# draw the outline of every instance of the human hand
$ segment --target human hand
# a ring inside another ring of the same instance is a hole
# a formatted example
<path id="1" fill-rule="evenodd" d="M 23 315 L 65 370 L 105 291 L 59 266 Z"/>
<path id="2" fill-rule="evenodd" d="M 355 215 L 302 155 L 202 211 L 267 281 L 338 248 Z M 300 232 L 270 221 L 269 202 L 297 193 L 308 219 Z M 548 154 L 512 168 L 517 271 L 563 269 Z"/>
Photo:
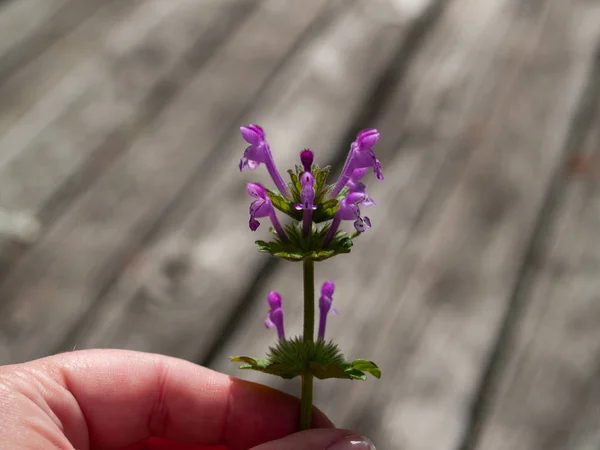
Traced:
<path id="1" fill-rule="evenodd" d="M 138 352 L 114 350 L 85 350 L 57 355 L 23 364 L 0 367 L 0 450 L 46 450 L 50 449 L 105 450 L 121 449 L 134 450 L 239 450 L 252 448 L 256 450 L 363 450 L 375 449 L 369 441 L 344 430 L 336 430 L 323 414 L 315 410 L 313 422 L 318 429 L 292 434 L 297 429 L 299 418 L 299 403 L 297 399 L 264 386 L 233 378 L 176 358 Z"/>

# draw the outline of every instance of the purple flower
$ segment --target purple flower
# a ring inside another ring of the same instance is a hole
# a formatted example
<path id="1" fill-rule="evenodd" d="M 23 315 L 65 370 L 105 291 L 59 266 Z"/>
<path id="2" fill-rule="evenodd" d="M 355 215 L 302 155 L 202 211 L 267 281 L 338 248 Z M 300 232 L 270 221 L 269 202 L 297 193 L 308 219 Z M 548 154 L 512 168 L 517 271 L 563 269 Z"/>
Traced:
<path id="1" fill-rule="evenodd" d="M 309 172 L 305 172 L 301 175 L 300 180 L 302 187 L 300 195 L 302 203 L 295 205 L 295 209 L 300 210 L 315 210 L 318 208 L 313 204 L 315 196 L 314 184 L 315 182 L 314 176 Z"/>
<path id="2" fill-rule="evenodd" d="M 332 296 L 334 292 L 335 286 L 333 281 L 327 280 L 323 285 L 321 289 L 321 295 L 319 301 L 320 315 L 320 319 L 318 335 L 318 339 L 324 340 L 326 325 L 327 316 L 330 310 L 334 315 L 338 315 L 337 311 L 332 306 Z"/>
<path id="3" fill-rule="evenodd" d="M 303 210 L 303 235 L 308 236 L 312 227 L 312 212 L 318 208 L 314 205 L 315 191 L 314 187 L 315 179 L 311 171 L 314 154 L 309 150 L 305 149 L 300 155 L 301 161 L 306 171 L 300 176 L 300 180 L 302 187 L 300 194 L 301 199 L 301 203 L 295 205 L 295 209 L 299 210 Z"/>
<path id="4" fill-rule="evenodd" d="M 383 176 L 380 162 L 376 158 L 372 148 L 377 142 L 379 138 L 379 132 L 375 129 L 367 129 L 362 131 L 358 134 L 356 139 L 351 145 L 350 151 L 341 174 L 333 189 L 330 193 L 331 198 L 336 197 L 347 183 L 350 177 L 355 169 L 373 167 L 374 172 L 379 180 L 383 180 Z"/>
<path id="5" fill-rule="evenodd" d="M 368 168 L 360 168 L 354 170 L 351 175 L 346 185 L 349 189 L 349 193 L 355 193 L 353 192 L 361 193 L 365 195 L 365 199 L 361 202 L 361 206 L 367 207 L 377 205 L 374 201 L 367 193 L 365 184 L 360 181 L 366 174 Z"/>
<path id="6" fill-rule="evenodd" d="M 257 125 L 252 124 L 240 127 L 240 129 L 243 139 L 251 145 L 245 149 L 243 157 L 240 159 L 239 166 L 241 172 L 246 168 L 253 170 L 257 168 L 263 162 L 266 166 L 268 171 L 281 194 L 289 199 L 288 187 L 277 170 L 271 153 L 269 145 L 265 138 L 265 134 L 262 128 Z"/>
<path id="7" fill-rule="evenodd" d="M 273 206 L 270 199 L 267 195 L 263 186 L 257 183 L 248 183 L 246 189 L 249 195 L 256 199 L 251 204 L 249 208 L 250 217 L 249 226 L 252 231 L 256 231 L 260 225 L 260 224 L 257 218 L 268 217 L 270 218 L 274 228 L 283 242 L 287 242 L 287 236 L 280 223 L 277 217 Z"/>
<path id="8" fill-rule="evenodd" d="M 360 210 L 358 205 L 365 201 L 367 197 L 365 193 L 357 192 L 350 192 L 348 196 L 341 201 L 325 240 L 324 243 L 324 248 L 328 245 L 334 237 L 342 220 L 354 220 L 354 226 L 357 231 L 362 233 L 372 226 L 369 217 L 360 217 Z"/>
<path id="9" fill-rule="evenodd" d="M 268 303 L 270 308 L 265 321 L 265 326 L 268 328 L 276 328 L 280 340 L 285 340 L 284 323 L 284 316 L 281 297 L 278 293 L 274 291 L 270 291 L 267 298 Z"/>

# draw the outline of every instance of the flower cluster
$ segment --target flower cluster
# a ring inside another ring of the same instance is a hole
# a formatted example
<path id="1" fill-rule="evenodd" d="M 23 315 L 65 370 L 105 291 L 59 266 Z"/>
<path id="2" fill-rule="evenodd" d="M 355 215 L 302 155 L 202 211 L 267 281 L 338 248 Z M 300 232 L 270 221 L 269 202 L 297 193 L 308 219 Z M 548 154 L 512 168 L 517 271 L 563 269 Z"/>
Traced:
<path id="1" fill-rule="evenodd" d="M 249 145 L 245 150 L 239 164 L 240 171 L 247 168 L 254 170 L 262 164 L 265 165 L 278 191 L 271 191 L 257 183 L 247 183 L 247 193 L 255 199 L 249 207 L 250 218 L 249 225 L 251 230 L 256 231 L 261 223 L 256 219 L 268 217 L 278 238 L 278 243 L 289 253 L 299 249 L 305 257 L 308 251 L 316 252 L 329 248 L 335 240 L 342 220 L 352 220 L 357 233 L 361 233 L 372 226 L 369 218 L 361 215 L 361 207 L 375 206 L 375 201 L 367 194 L 365 184 L 361 181 L 371 166 L 377 179 L 383 179 L 380 163 L 372 149 L 379 139 L 379 132 L 375 129 L 362 130 L 350 147 L 350 151 L 338 180 L 334 185 L 327 185 L 325 180 L 330 168 L 321 169 L 313 163 L 314 155 L 308 148 L 300 153 L 301 166 L 296 166 L 296 172 L 289 171 L 291 182 L 286 184 L 277 169 L 263 129 L 257 125 L 241 126 L 241 135 Z M 298 236 L 303 242 L 293 238 L 294 231 L 290 228 L 284 228 L 278 220 L 275 209 L 282 211 L 301 223 L 301 232 Z M 323 222 L 331 220 L 330 224 L 318 230 L 313 229 L 313 223 Z M 266 249 L 273 254 L 278 253 L 272 249 Z M 306 244 L 310 240 L 310 249 Z"/>

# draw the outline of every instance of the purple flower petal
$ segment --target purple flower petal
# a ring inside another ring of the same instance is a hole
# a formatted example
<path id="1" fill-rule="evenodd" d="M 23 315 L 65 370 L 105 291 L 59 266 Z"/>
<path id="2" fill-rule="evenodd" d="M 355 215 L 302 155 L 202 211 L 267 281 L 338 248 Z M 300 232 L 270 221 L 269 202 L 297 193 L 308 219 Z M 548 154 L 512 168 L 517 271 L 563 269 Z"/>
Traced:
<path id="1" fill-rule="evenodd" d="M 265 200 L 268 199 L 266 192 L 263 186 L 257 183 L 247 183 L 246 188 L 248 194 L 253 197 L 257 199 L 261 199 Z"/>
<path id="2" fill-rule="evenodd" d="M 379 132 L 375 129 L 367 129 L 361 131 L 357 136 L 357 141 L 359 145 L 364 148 L 370 148 L 374 146 L 377 142 L 380 136 Z"/>
<path id="3" fill-rule="evenodd" d="M 329 280 L 322 285 L 321 291 L 321 295 L 319 300 L 320 318 L 318 335 L 318 339 L 323 340 L 325 335 L 327 316 L 331 309 L 332 311 L 332 296 L 334 292 L 335 288 L 333 281 Z M 333 313 L 337 316 L 337 312 L 333 308 Z"/>
<path id="4" fill-rule="evenodd" d="M 321 291 L 321 295 L 324 296 L 331 297 L 333 294 L 335 289 L 335 285 L 333 281 L 329 280 L 326 280 L 322 286 Z"/>
<path id="5" fill-rule="evenodd" d="M 260 222 L 252 217 L 251 217 L 249 221 L 249 226 L 252 232 L 256 231 L 259 228 L 260 224 Z"/>
<path id="6" fill-rule="evenodd" d="M 265 137 L 264 132 L 260 126 L 251 124 L 253 125 L 244 126 L 240 127 L 241 134 L 244 140 L 249 143 L 255 145 L 259 144 L 262 139 L 263 141 Z"/>
<path id="7" fill-rule="evenodd" d="M 267 299 L 270 309 L 282 308 L 282 299 L 280 295 L 280 294 L 275 291 L 269 291 Z"/>
<path id="8" fill-rule="evenodd" d="M 356 140 L 351 144 L 349 153 L 345 164 L 341 174 L 338 180 L 330 193 L 330 197 L 334 198 L 338 196 L 341 191 L 348 181 L 355 170 L 365 168 L 372 167 L 378 179 L 382 180 L 383 176 L 380 163 L 375 156 L 372 148 L 377 142 L 379 138 L 379 132 L 375 129 L 368 129 L 360 132 L 357 136 Z M 357 178 L 356 181 L 361 178 Z"/>
<path id="9" fill-rule="evenodd" d="M 240 129 L 243 139 L 251 145 L 246 148 L 243 156 L 240 161 L 239 167 L 242 172 L 246 167 L 254 171 L 262 162 L 265 165 L 275 184 L 284 197 L 289 198 L 289 191 L 287 186 L 283 179 L 277 170 L 271 153 L 269 144 L 265 138 L 265 134 L 262 128 L 253 124 L 240 127 Z"/>
<path id="10" fill-rule="evenodd" d="M 270 291 L 267 298 L 268 303 L 270 308 L 264 323 L 267 328 L 277 328 L 278 336 L 281 340 L 285 339 L 284 322 L 284 316 L 281 297 L 278 293 L 274 291 Z"/>

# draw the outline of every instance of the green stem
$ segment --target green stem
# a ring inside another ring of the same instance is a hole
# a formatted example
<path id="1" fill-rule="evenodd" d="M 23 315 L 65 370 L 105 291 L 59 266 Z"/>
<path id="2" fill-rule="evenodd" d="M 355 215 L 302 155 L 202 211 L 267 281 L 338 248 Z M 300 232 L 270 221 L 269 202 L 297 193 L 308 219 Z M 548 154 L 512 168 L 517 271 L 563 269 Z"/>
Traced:
<path id="1" fill-rule="evenodd" d="M 303 337 L 304 341 L 312 343 L 314 340 L 314 260 L 308 259 L 303 261 L 304 298 L 304 316 Z M 301 421 L 300 430 L 311 429 L 312 413 L 313 389 L 313 377 L 312 373 L 304 373 L 302 377 L 301 410 Z"/>

